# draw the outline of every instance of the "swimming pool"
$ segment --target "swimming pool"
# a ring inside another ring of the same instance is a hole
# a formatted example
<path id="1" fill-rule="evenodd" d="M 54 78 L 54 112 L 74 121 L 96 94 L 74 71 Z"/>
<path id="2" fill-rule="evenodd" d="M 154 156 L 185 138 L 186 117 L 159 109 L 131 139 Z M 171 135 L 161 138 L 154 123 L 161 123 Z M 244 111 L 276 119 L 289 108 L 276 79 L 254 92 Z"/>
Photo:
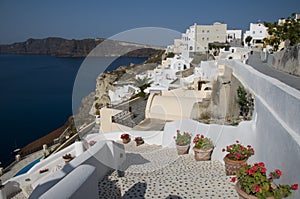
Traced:
<path id="1" fill-rule="evenodd" d="M 32 162 L 20 170 L 15 176 L 17 176 L 25 173 L 29 170 L 36 164 L 39 162 L 40 162 L 41 158 L 38 159 Z"/>

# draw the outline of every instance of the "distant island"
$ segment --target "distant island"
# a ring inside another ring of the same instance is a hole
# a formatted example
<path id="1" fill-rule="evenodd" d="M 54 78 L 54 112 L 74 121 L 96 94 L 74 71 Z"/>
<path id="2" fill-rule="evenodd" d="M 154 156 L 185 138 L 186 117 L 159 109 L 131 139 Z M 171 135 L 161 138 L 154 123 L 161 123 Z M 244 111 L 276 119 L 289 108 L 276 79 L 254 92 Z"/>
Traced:
<path id="1" fill-rule="evenodd" d="M 31 54 L 48 55 L 60 57 L 85 57 L 98 45 L 105 40 L 106 47 L 102 48 L 100 53 L 96 52 L 102 56 L 114 56 L 137 57 L 148 57 L 152 55 L 157 52 L 157 50 L 162 48 L 152 46 L 132 43 L 120 41 L 107 40 L 102 38 L 93 39 L 71 40 L 62 38 L 54 37 L 50 37 L 42 39 L 34 39 L 30 38 L 24 42 L 18 42 L 11 44 L 0 45 L 0 54 Z M 129 52 L 124 55 L 124 51 Z"/>

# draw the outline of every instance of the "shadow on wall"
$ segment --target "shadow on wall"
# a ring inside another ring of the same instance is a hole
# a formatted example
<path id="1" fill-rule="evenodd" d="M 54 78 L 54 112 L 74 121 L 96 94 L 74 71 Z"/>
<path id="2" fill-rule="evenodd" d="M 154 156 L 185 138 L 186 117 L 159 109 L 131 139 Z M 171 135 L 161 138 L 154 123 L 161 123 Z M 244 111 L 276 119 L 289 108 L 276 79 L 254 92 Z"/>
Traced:
<path id="1" fill-rule="evenodd" d="M 124 196 L 121 198 L 125 199 L 128 198 L 143 199 L 145 198 L 146 188 L 147 188 L 147 184 L 143 182 L 144 183 L 139 182 L 139 183 L 134 184 L 129 190 L 125 192 Z"/>

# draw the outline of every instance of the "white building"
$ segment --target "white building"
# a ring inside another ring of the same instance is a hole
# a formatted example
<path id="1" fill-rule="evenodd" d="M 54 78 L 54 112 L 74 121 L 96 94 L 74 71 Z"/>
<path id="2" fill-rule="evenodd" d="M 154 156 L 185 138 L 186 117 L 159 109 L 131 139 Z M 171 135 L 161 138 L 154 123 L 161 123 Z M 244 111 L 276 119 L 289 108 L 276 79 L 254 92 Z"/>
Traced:
<path id="1" fill-rule="evenodd" d="M 120 103 L 129 99 L 135 94 L 136 94 L 140 92 L 140 88 L 136 87 L 132 85 L 125 85 L 121 87 L 116 87 L 115 91 L 109 90 L 108 93 L 109 96 L 111 101 L 111 104 L 115 105 Z"/>
<path id="2" fill-rule="evenodd" d="M 166 53 L 173 52 L 175 54 L 181 54 L 186 48 L 184 44 L 183 43 L 182 39 L 174 39 L 174 44 L 167 46 Z"/>
<path id="3" fill-rule="evenodd" d="M 201 52 L 208 51 L 209 47 L 209 43 L 224 43 L 226 42 L 227 34 L 226 35 L 227 28 L 227 24 L 224 24 L 217 22 L 212 25 L 197 25 L 196 32 L 195 47 L 194 52 Z"/>
<path id="4" fill-rule="evenodd" d="M 194 53 L 203 53 L 209 50 L 209 43 L 225 43 L 227 38 L 227 34 L 226 32 L 227 28 L 227 24 L 223 24 L 217 22 L 212 25 L 197 25 L 196 23 L 188 28 L 185 33 L 184 32 L 181 36 L 181 40 L 174 40 L 174 44 L 168 47 L 168 51 L 174 52 L 176 54 L 180 54 L 181 52 L 182 57 L 189 62 L 190 62 L 193 57 Z"/>
<path id="5" fill-rule="evenodd" d="M 227 30 L 226 32 L 227 38 L 227 42 L 233 42 L 235 40 L 240 40 L 241 42 L 242 38 L 242 30 Z"/>
<path id="6" fill-rule="evenodd" d="M 253 47 L 257 45 L 259 45 L 263 43 L 263 39 L 268 36 L 267 32 L 267 28 L 261 23 L 250 23 L 250 30 L 246 31 L 244 34 L 244 46 L 247 47 L 248 45 L 246 41 L 245 41 L 248 36 L 251 36 L 252 38 L 252 40 L 250 42 L 250 46 Z"/>
<path id="7" fill-rule="evenodd" d="M 167 59 L 162 61 L 162 66 L 161 64 L 160 68 L 170 69 L 180 71 L 182 71 L 190 68 L 190 65 L 188 60 L 184 59 L 184 57 L 180 55 L 176 55 L 172 58 L 167 58 Z"/>

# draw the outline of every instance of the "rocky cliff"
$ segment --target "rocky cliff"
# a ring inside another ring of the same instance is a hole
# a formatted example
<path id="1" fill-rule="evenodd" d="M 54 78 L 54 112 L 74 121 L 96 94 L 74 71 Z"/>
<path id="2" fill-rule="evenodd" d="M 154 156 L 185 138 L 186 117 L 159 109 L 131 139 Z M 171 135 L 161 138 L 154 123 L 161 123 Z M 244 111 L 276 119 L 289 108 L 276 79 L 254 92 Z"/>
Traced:
<path id="1" fill-rule="evenodd" d="M 117 56 L 140 57 L 149 57 L 157 51 L 151 47 L 153 46 L 136 44 L 132 43 L 116 41 L 101 39 L 87 39 L 77 40 L 73 39 L 71 40 L 60 38 L 52 37 L 42 39 L 29 39 L 24 42 L 19 42 L 7 45 L 0 45 L 0 54 L 39 54 L 55 56 L 64 57 L 84 57 L 88 55 L 92 50 L 96 48 L 98 50 L 96 52 L 98 56 Z M 104 45 L 101 48 L 97 47 L 102 41 Z"/>

